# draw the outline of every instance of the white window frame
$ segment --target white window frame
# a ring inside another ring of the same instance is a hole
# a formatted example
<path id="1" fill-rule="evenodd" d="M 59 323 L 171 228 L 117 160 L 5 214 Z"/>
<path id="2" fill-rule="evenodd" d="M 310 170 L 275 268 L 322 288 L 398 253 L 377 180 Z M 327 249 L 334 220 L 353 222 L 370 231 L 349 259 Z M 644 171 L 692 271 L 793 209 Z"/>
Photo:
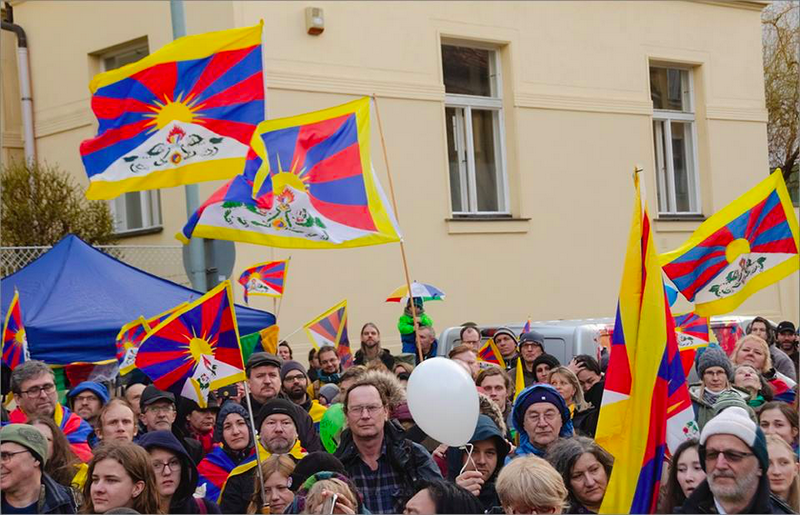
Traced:
<path id="1" fill-rule="evenodd" d="M 697 153 L 697 125 L 695 111 L 695 97 L 693 77 L 693 68 L 671 64 L 651 63 L 648 70 L 654 68 L 681 70 L 681 83 L 682 95 L 685 101 L 684 110 L 680 111 L 659 109 L 653 109 L 653 124 L 654 158 L 658 189 L 658 215 L 674 216 L 679 215 L 701 215 L 699 168 Z M 690 134 L 691 151 L 687 157 L 687 166 L 691 168 L 687 173 L 688 186 L 691 190 L 689 196 L 690 209 L 686 211 L 678 211 L 675 190 L 675 177 L 672 144 L 672 121 L 681 122 L 690 122 Z M 665 148 L 664 142 L 670 142 Z M 665 199 L 667 205 L 663 206 Z"/>
<path id="2" fill-rule="evenodd" d="M 455 211 L 451 204 L 451 211 L 454 216 L 495 215 L 510 216 L 505 143 L 505 124 L 502 94 L 503 84 L 498 49 L 493 46 L 476 43 L 455 42 L 443 40 L 439 46 L 457 46 L 485 50 L 489 52 L 490 97 L 445 93 L 445 108 L 453 108 L 457 110 L 455 125 L 453 129 L 455 150 L 459 156 L 459 169 L 462 211 Z M 478 211 L 477 184 L 475 171 L 472 114 L 473 108 L 498 113 L 493 118 L 494 147 L 496 152 L 497 186 L 498 197 L 497 201 L 499 209 L 495 211 Z M 452 185 L 450 195 L 452 205 Z M 445 123 L 453 123 L 450 119 Z M 468 210 L 463 210 L 465 205 Z"/>
<path id="3" fill-rule="evenodd" d="M 134 233 L 146 230 L 163 228 L 160 205 L 160 190 L 147 190 L 132 193 L 139 193 L 140 208 L 142 213 L 142 227 L 129 227 L 126 215 L 126 205 L 127 199 L 125 193 L 108 201 L 114 221 L 115 233 L 120 236 L 129 233 Z M 109 71 L 106 63 L 108 59 L 130 53 L 143 48 L 149 55 L 149 48 L 146 41 L 125 46 L 99 55 L 102 71 Z"/>

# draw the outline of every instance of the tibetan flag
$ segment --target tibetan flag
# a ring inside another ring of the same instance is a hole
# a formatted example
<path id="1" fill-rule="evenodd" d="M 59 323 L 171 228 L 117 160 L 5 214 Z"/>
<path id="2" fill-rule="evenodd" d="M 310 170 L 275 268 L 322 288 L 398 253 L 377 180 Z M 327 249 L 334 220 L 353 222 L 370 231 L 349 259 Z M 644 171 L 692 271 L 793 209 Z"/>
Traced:
<path id="1" fill-rule="evenodd" d="M 242 336 L 240 340 L 242 351 L 243 361 L 246 363 L 249 356 L 256 352 L 265 352 L 277 355 L 277 350 L 279 331 L 279 325 L 273 325 L 257 332 Z"/>
<path id="2" fill-rule="evenodd" d="M 529 317 L 524 325 L 522 332 L 523 334 L 531 331 L 531 321 Z"/>
<path id="3" fill-rule="evenodd" d="M 684 439 L 696 435 L 697 429 L 679 355 L 673 319 L 667 301 L 646 207 L 640 194 L 638 173 L 634 178 L 636 199 L 620 291 L 615 328 L 613 332 L 610 359 L 595 440 L 615 457 L 615 461 L 600 513 L 654 513 L 665 454 Z"/>
<path id="4" fill-rule="evenodd" d="M 304 329 L 313 345 L 318 349 L 323 346 L 332 346 L 336 348 L 343 368 L 348 368 L 352 363 L 352 358 L 347 329 L 347 322 L 348 312 L 346 299 L 345 299 L 321 315 L 304 325 Z"/>
<path id="5" fill-rule="evenodd" d="M 23 324 L 19 300 L 19 293 L 15 290 L 14 296 L 6 314 L 3 330 L 2 357 L 2 363 L 6 365 L 12 370 L 22 363 L 30 359 L 26 332 Z"/>
<path id="6" fill-rule="evenodd" d="M 238 281 L 244 288 L 244 298 L 246 304 L 248 300 L 249 295 L 255 295 L 273 297 L 282 297 L 284 290 L 284 286 L 286 274 L 288 270 L 289 260 L 283 260 L 260 263 L 247 268 L 241 275 Z"/>
<path id="7" fill-rule="evenodd" d="M 709 346 L 710 338 L 708 318 L 700 317 L 694 313 L 686 313 L 674 316 L 678 346 L 685 376 L 689 375 L 695 360 L 697 349 Z M 667 289 L 667 293 L 668 303 L 670 296 L 669 289 Z"/>
<path id="8" fill-rule="evenodd" d="M 110 199 L 126 192 L 154 189 L 234 177 L 243 170 L 249 143 L 257 125 L 264 119 L 264 88 L 261 39 L 263 21 L 258 25 L 179 38 L 137 62 L 99 74 L 90 83 L 92 109 L 99 123 L 97 136 L 81 143 L 80 153 L 91 184 L 85 195 L 90 199 Z"/>
<path id="9" fill-rule="evenodd" d="M 156 387 L 193 400 L 202 407 L 206 406 L 208 392 L 246 379 L 234 309 L 231 281 L 225 281 L 198 299 L 176 311 L 150 332 L 140 345 L 136 360 L 136 366 L 152 379 Z"/>
<path id="10" fill-rule="evenodd" d="M 337 107 L 287 118 L 265 121 L 260 124 L 251 141 L 251 152 L 242 174 L 234 178 L 212 195 L 190 218 L 177 238 L 185 243 L 191 236 L 235 241 L 284 248 L 343 248 L 382 244 L 400 241 L 399 229 L 372 167 L 370 153 L 370 99 L 365 98 Z"/>
<path id="11" fill-rule="evenodd" d="M 140 316 L 139 318 L 123 326 L 117 336 L 116 341 L 117 359 L 119 363 L 119 371 L 120 375 L 126 375 L 135 368 L 135 360 L 139 345 L 152 328 L 144 318 Z"/>
<path id="12" fill-rule="evenodd" d="M 505 363 L 500 352 L 492 338 L 491 338 L 478 350 L 477 360 L 494 364 L 505 370 Z"/>
<path id="13" fill-rule="evenodd" d="M 515 387 L 514 402 L 521 392 L 525 389 L 524 372 L 524 367 L 522 361 L 520 357 L 517 358 L 515 381 Z"/>
<path id="14" fill-rule="evenodd" d="M 680 248 L 660 256 L 663 271 L 686 298 L 695 304 L 695 312 L 702 317 L 731 312 L 752 294 L 778 281 L 800 269 L 798 222 L 781 171 L 777 170 L 766 179 L 704 222 Z"/>

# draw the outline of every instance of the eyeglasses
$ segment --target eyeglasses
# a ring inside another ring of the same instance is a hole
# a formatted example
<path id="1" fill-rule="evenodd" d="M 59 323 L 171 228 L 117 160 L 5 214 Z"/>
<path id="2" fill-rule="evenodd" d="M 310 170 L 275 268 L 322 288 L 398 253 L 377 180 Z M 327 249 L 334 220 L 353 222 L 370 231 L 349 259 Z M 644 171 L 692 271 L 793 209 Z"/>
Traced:
<path id="1" fill-rule="evenodd" d="M 75 403 L 86 402 L 92 401 L 93 400 L 97 400 L 97 397 L 93 394 L 88 394 L 86 395 L 80 395 L 75 397 L 74 400 Z"/>
<path id="2" fill-rule="evenodd" d="M 384 407 L 381 405 L 364 405 L 360 406 L 349 406 L 346 411 L 359 415 L 363 414 L 365 410 L 370 416 L 374 416 Z"/>
<path id="3" fill-rule="evenodd" d="M 165 468 L 169 468 L 171 471 L 176 472 L 181 469 L 181 462 L 177 459 L 171 459 L 169 462 L 165 463 L 158 461 L 154 461 L 153 464 L 154 471 L 157 473 L 161 473 Z"/>
<path id="4" fill-rule="evenodd" d="M 710 376 L 723 376 L 728 374 L 723 370 L 716 371 L 712 370 L 706 370 L 703 375 Z"/>
<path id="5" fill-rule="evenodd" d="M 51 383 L 45 385 L 39 386 L 35 386 L 28 389 L 20 392 L 23 395 L 29 397 L 39 397 L 43 391 L 47 395 L 52 394 L 55 390 L 55 384 Z"/>
<path id="6" fill-rule="evenodd" d="M 0 452 L 0 462 L 5 463 L 9 462 L 14 455 L 25 453 L 30 451 L 26 450 L 21 450 L 23 451 L 11 452 Z"/>
<path id="7" fill-rule="evenodd" d="M 301 381 L 306 377 L 303 375 L 296 375 L 294 376 L 286 376 L 284 380 L 284 381 L 293 382 L 297 382 Z"/>
<path id="8" fill-rule="evenodd" d="M 544 420 L 545 422 L 550 423 L 554 421 L 559 415 L 559 413 L 551 410 L 546 412 L 543 414 L 532 412 L 525 415 L 525 419 L 526 419 L 535 424 L 539 423 L 540 420 Z"/>
<path id="9" fill-rule="evenodd" d="M 726 461 L 733 463 L 737 463 L 742 461 L 745 458 L 754 454 L 752 453 L 742 452 L 730 450 L 723 450 L 719 451 L 715 450 L 711 450 L 706 452 L 706 457 L 705 455 L 706 462 L 716 462 L 720 454 L 724 455 Z"/>
<path id="10" fill-rule="evenodd" d="M 168 414 L 174 411 L 175 408 L 171 405 L 165 406 L 153 406 L 145 408 L 145 412 L 151 412 L 157 414 Z"/>

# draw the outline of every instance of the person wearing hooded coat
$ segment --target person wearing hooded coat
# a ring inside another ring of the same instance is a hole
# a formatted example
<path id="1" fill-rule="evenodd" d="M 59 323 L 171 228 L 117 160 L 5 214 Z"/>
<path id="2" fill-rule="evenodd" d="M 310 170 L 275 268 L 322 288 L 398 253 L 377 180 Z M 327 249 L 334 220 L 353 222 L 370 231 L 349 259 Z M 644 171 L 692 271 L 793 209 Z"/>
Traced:
<path id="1" fill-rule="evenodd" d="M 179 483 L 177 488 L 169 501 L 168 514 L 186 514 L 221 513 L 218 505 L 214 502 L 204 498 L 197 498 L 193 497 L 198 481 L 198 473 L 197 468 L 183 446 L 170 431 L 161 430 L 145 433 L 137 443 L 150 453 L 155 449 L 161 449 L 172 454 L 180 461 L 181 467 Z M 160 476 L 157 471 L 157 483 Z"/>
<path id="2" fill-rule="evenodd" d="M 478 442 L 487 441 L 493 442 L 495 448 L 497 461 L 494 469 L 481 486 L 480 492 L 477 496 L 478 500 L 486 512 L 502 512 L 502 505 L 495 489 L 495 482 L 510 450 L 510 446 L 497 426 L 487 415 L 479 415 L 476 428 L 469 442 L 474 445 Z M 456 447 L 449 447 L 446 453 L 447 467 L 447 479 L 466 488 L 459 480 L 467 451 Z M 475 464 L 480 468 L 480 463 Z"/>
<path id="3" fill-rule="evenodd" d="M 506 462 L 517 457 L 532 454 L 543 458 L 547 449 L 536 446 L 531 440 L 524 426 L 525 414 L 532 405 L 540 403 L 549 403 L 555 406 L 560 414 L 561 424 L 557 438 L 571 438 L 574 432 L 569 409 L 564 400 L 555 388 L 548 384 L 537 384 L 523 390 L 516 399 L 512 412 L 512 423 L 519 436 L 519 445 L 512 454 L 507 457 Z"/>
<path id="4" fill-rule="evenodd" d="M 254 453 L 254 438 L 248 410 L 234 401 L 226 401 L 220 409 L 213 433 L 213 440 L 215 444 L 221 444 L 208 453 L 198 466 L 199 478 L 199 484 L 201 488 L 205 488 L 205 497 L 215 502 L 219 502 L 223 487 L 233 469 L 243 462 Z M 245 422 L 248 435 L 248 443 L 242 450 L 233 450 L 223 437 L 223 430 L 226 419 L 233 414 L 239 415 Z"/>

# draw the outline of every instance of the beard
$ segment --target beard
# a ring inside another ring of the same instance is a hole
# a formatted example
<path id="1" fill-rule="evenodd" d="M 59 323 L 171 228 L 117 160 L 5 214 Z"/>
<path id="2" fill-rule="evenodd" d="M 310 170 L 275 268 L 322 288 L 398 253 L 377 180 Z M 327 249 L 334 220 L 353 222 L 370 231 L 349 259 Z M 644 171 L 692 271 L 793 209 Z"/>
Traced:
<path id="1" fill-rule="evenodd" d="M 306 395 L 306 389 L 300 386 L 295 386 L 286 392 L 292 401 L 297 401 L 302 400 Z"/>
<path id="2" fill-rule="evenodd" d="M 719 472 L 715 471 L 708 475 L 709 488 L 716 498 L 722 501 L 729 502 L 740 502 L 749 494 L 757 484 L 761 477 L 754 472 L 737 475 L 732 471 Z M 722 477 L 733 479 L 733 483 L 719 484 L 716 480 Z"/>
<path id="3" fill-rule="evenodd" d="M 266 446 L 267 450 L 274 454 L 287 454 L 292 448 L 294 442 L 290 442 L 288 438 L 280 437 L 275 437 L 268 441 Z"/>

